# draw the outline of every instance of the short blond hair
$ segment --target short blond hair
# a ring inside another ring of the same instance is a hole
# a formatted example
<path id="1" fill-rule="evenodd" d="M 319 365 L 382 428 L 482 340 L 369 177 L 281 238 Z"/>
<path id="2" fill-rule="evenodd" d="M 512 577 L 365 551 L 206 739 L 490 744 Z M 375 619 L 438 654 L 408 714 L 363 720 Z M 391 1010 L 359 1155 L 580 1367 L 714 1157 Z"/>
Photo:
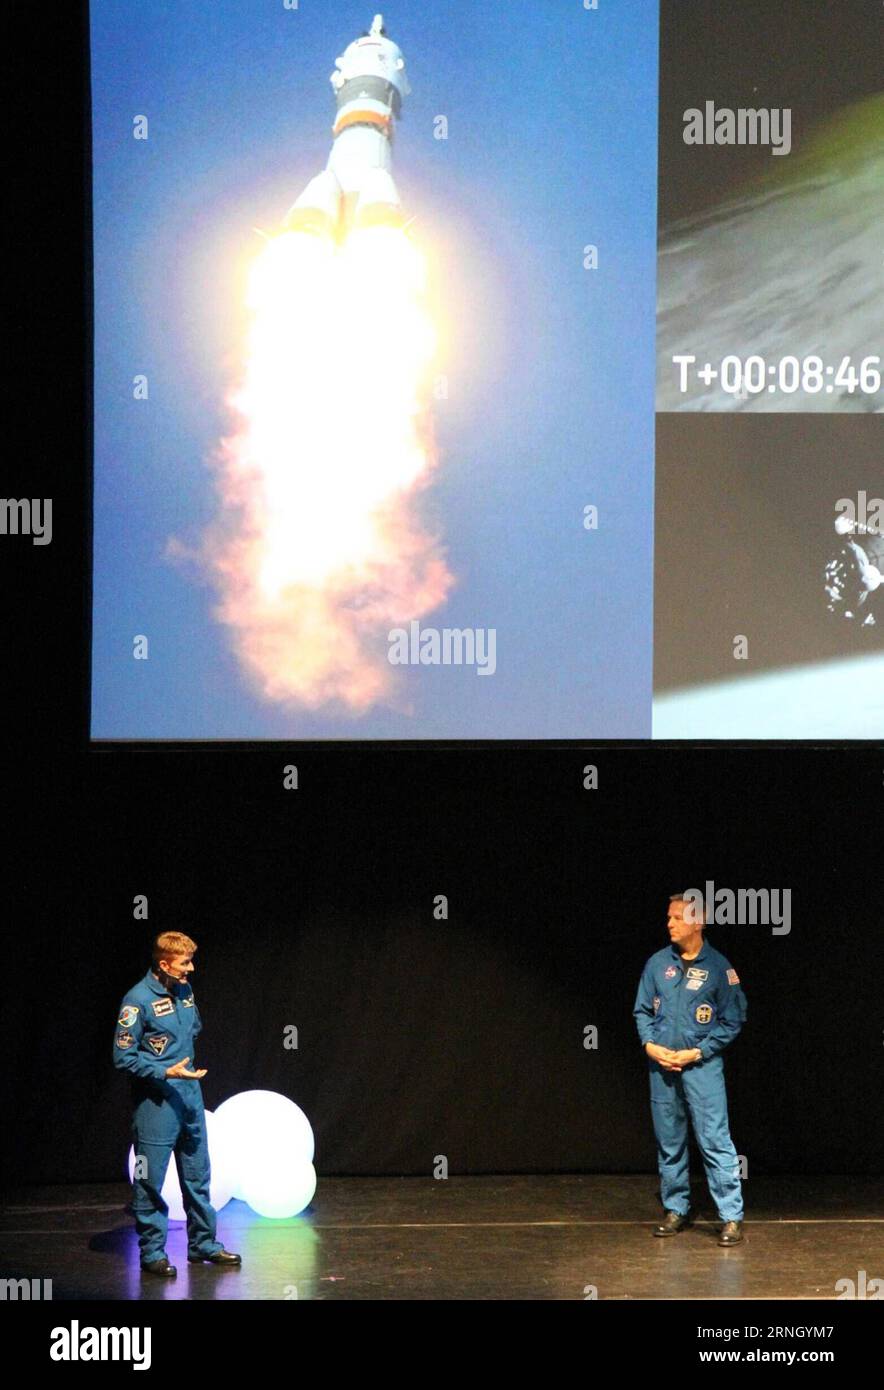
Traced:
<path id="1" fill-rule="evenodd" d="M 159 934 L 153 943 L 152 954 L 154 965 L 158 965 L 162 959 L 169 959 L 177 956 L 190 955 L 196 951 L 197 947 L 196 943 L 187 935 L 176 931 L 170 931 Z"/>

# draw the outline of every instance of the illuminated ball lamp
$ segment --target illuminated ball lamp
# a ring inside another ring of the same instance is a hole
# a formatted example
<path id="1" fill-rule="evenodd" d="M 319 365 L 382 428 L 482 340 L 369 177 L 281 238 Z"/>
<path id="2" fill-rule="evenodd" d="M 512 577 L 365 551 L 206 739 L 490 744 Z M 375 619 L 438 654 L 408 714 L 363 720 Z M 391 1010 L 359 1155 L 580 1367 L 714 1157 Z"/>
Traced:
<path id="1" fill-rule="evenodd" d="M 234 1185 L 233 1176 L 228 1163 L 222 1135 L 222 1127 L 218 1126 L 215 1114 L 207 1110 L 205 1114 L 211 1170 L 210 1199 L 215 1210 L 219 1211 L 231 1200 Z M 174 1154 L 170 1159 L 161 1194 L 168 1207 L 169 1220 L 185 1221 L 186 1217 Z M 134 1176 L 135 1156 L 134 1147 L 130 1146 L 128 1158 L 128 1168 L 130 1183 Z"/>
<path id="2" fill-rule="evenodd" d="M 243 1199 L 253 1211 L 264 1218 L 283 1219 L 296 1216 L 308 1206 L 315 1193 L 317 1182 L 315 1169 L 312 1163 L 293 1164 L 285 1152 L 265 1152 L 252 1160 L 242 1185 Z"/>
<path id="3" fill-rule="evenodd" d="M 237 1094 L 221 1104 L 215 1113 L 225 1172 L 233 1178 L 233 1196 L 246 1202 L 259 1216 L 282 1219 L 297 1215 L 308 1206 L 315 1192 L 317 1179 L 313 1164 L 314 1136 L 308 1119 L 296 1104 L 278 1092 L 253 1090 Z"/>

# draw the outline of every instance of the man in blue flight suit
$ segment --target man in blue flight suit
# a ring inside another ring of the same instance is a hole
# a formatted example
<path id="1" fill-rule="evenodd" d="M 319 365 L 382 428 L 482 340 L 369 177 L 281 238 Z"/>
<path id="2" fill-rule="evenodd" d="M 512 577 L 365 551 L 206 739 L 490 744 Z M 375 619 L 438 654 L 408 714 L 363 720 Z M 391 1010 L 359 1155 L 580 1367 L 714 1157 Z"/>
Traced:
<path id="1" fill-rule="evenodd" d="M 742 1241 L 743 1202 L 737 1154 L 729 1132 L 722 1051 L 739 1034 L 746 1017 L 746 1000 L 737 974 L 727 959 L 703 940 L 704 916 L 691 893 L 688 902 L 680 893 L 670 899 L 668 921 L 670 944 L 652 956 L 643 970 L 633 1011 L 641 1041 L 648 1058 L 652 1115 L 657 1144 L 662 1200 L 667 1214 L 653 1235 L 664 1237 L 676 1234 L 689 1223 L 688 1111 L 703 1159 L 709 1189 L 723 1224 L 718 1244 L 729 1247 Z"/>
<path id="2" fill-rule="evenodd" d="M 119 1012 L 113 1050 L 114 1065 L 131 1076 L 135 1170 L 133 1181 L 133 1207 L 143 1270 L 161 1277 L 177 1276 L 165 1253 L 169 1209 L 160 1192 L 174 1151 L 187 1220 L 188 1262 L 240 1266 L 242 1257 L 227 1251 L 216 1239 L 216 1213 L 210 1202 L 210 1167 L 205 1118 L 200 1082 L 206 1071 L 188 1069 L 202 1024 L 188 977 L 192 972 L 196 943 L 180 932 L 161 933 L 154 944 L 152 969 L 124 997 Z"/>

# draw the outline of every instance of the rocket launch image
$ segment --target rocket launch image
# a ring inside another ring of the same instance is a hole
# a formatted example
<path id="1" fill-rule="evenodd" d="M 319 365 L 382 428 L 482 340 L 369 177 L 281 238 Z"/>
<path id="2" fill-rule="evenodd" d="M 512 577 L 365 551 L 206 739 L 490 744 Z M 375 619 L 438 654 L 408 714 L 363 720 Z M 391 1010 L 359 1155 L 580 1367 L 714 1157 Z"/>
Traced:
<path id="1" fill-rule="evenodd" d="M 393 175 L 394 128 L 409 90 L 404 58 L 377 14 L 368 33 L 348 45 L 330 77 L 338 107 L 327 168 L 311 180 L 255 260 L 248 284 L 249 326 L 244 378 L 231 401 L 240 426 L 223 444 L 219 462 L 219 486 L 224 515 L 209 537 L 208 550 L 221 593 L 219 617 L 229 627 L 240 663 L 264 699 L 315 707 L 332 701 L 357 712 L 391 694 L 393 671 L 386 659 L 386 631 L 425 614 L 442 603 L 452 583 L 441 543 L 422 529 L 413 505 L 434 464 L 427 406 L 435 336 L 424 302 L 424 257 L 404 218 Z"/>
<path id="2" fill-rule="evenodd" d="M 395 122 L 401 115 L 403 99 L 410 93 L 403 54 L 387 35 L 382 15 L 376 15 L 369 32 L 349 45 L 337 62 L 330 80 L 337 98 L 337 113 L 333 131 L 333 145 L 326 170 L 311 181 L 288 214 L 285 224 L 291 231 L 306 230 L 341 239 L 351 227 L 402 226 L 399 198 L 392 175 L 392 150 Z"/>
<path id="3" fill-rule="evenodd" d="M 683 496 L 696 532 L 729 534 L 715 498 L 755 495 L 758 461 L 783 414 L 852 420 L 830 457 L 861 464 L 861 420 L 880 415 L 879 277 L 872 270 L 882 105 L 878 69 L 851 59 L 850 29 L 822 10 L 816 20 L 834 45 L 832 91 L 804 77 L 791 100 L 783 96 L 787 8 L 752 3 L 765 78 L 713 109 L 790 114 L 789 154 L 775 159 L 765 143 L 686 143 L 684 113 L 704 107 L 704 25 L 682 29 L 657 0 L 593 7 L 552 0 L 512 0 L 503 8 L 450 0 L 423 7 L 387 0 L 378 14 L 362 0 L 256 7 L 228 0 L 181 0 L 134 15 L 130 0 L 92 0 L 91 24 L 94 287 L 92 737 L 368 740 L 668 737 L 654 710 L 734 656 L 722 635 L 713 661 L 699 635 L 681 656 L 686 596 L 671 597 L 677 566 L 657 568 L 666 497 L 699 448 L 711 479 L 725 476 L 721 451 L 745 437 L 709 426 L 685 451 L 664 432 L 668 415 L 769 419 L 728 489 L 711 493 L 703 527 L 692 494 Z M 790 632 L 794 663 L 846 660 L 853 639 L 869 657 L 881 631 L 879 563 L 862 545 L 783 565 L 756 515 L 735 564 L 752 555 L 751 573 L 723 576 L 721 622 L 763 578 L 774 588 L 803 573 Z M 661 345 L 667 362 L 664 262 L 678 268 L 700 317 L 680 359 L 676 401 L 655 416 Z M 864 736 L 876 714 L 873 665 L 844 701 L 823 680 L 803 705 L 827 736 L 836 728 Z M 768 651 L 770 603 L 757 605 L 754 661 Z M 851 0 L 862 33 L 879 33 L 879 5 Z M 691 0 L 726 35 L 732 8 Z M 711 274 L 708 247 L 728 246 L 726 275 Z M 681 239 L 660 249 L 659 209 Z M 808 458 L 811 440 L 789 443 L 782 459 Z M 859 470 L 857 486 L 880 497 L 876 473 Z M 703 736 L 714 735 L 717 703 L 705 705 Z M 828 265 L 824 311 L 817 290 L 822 261 Z M 811 55 L 815 41 L 798 27 L 794 41 Z M 668 548 L 681 555 L 682 531 L 673 523 Z M 770 324 L 789 332 L 771 355 Z M 732 203 L 741 188 L 754 189 L 752 207 Z M 757 320 L 757 343 L 738 327 Z"/>
<path id="4" fill-rule="evenodd" d="M 511 0 L 505 9 L 464 0 L 367 5 L 365 0 L 251 6 L 236 0 L 178 0 L 135 13 L 130 0 L 91 0 L 94 292 L 93 737 L 364 740 L 646 736 L 650 733 L 652 592 L 653 434 L 656 111 L 652 94 L 656 83 L 658 0 L 595 12 L 555 0 Z M 612 520 L 635 516 L 628 563 Z M 603 518 L 599 535 L 585 527 L 589 507 Z"/>

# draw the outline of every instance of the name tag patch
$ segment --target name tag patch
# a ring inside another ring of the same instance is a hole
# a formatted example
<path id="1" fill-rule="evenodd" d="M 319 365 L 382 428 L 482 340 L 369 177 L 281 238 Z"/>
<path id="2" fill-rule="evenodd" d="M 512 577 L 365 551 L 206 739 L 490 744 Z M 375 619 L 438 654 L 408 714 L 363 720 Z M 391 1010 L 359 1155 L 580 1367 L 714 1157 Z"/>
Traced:
<path id="1" fill-rule="evenodd" d="M 171 998 L 167 997 L 152 1003 L 152 1008 L 154 1015 L 158 1017 L 168 1015 L 174 1013 L 174 1005 Z"/>
<path id="2" fill-rule="evenodd" d="M 700 979 L 689 979 L 686 983 L 686 990 L 697 991 L 703 987 L 704 981 Z"/>

